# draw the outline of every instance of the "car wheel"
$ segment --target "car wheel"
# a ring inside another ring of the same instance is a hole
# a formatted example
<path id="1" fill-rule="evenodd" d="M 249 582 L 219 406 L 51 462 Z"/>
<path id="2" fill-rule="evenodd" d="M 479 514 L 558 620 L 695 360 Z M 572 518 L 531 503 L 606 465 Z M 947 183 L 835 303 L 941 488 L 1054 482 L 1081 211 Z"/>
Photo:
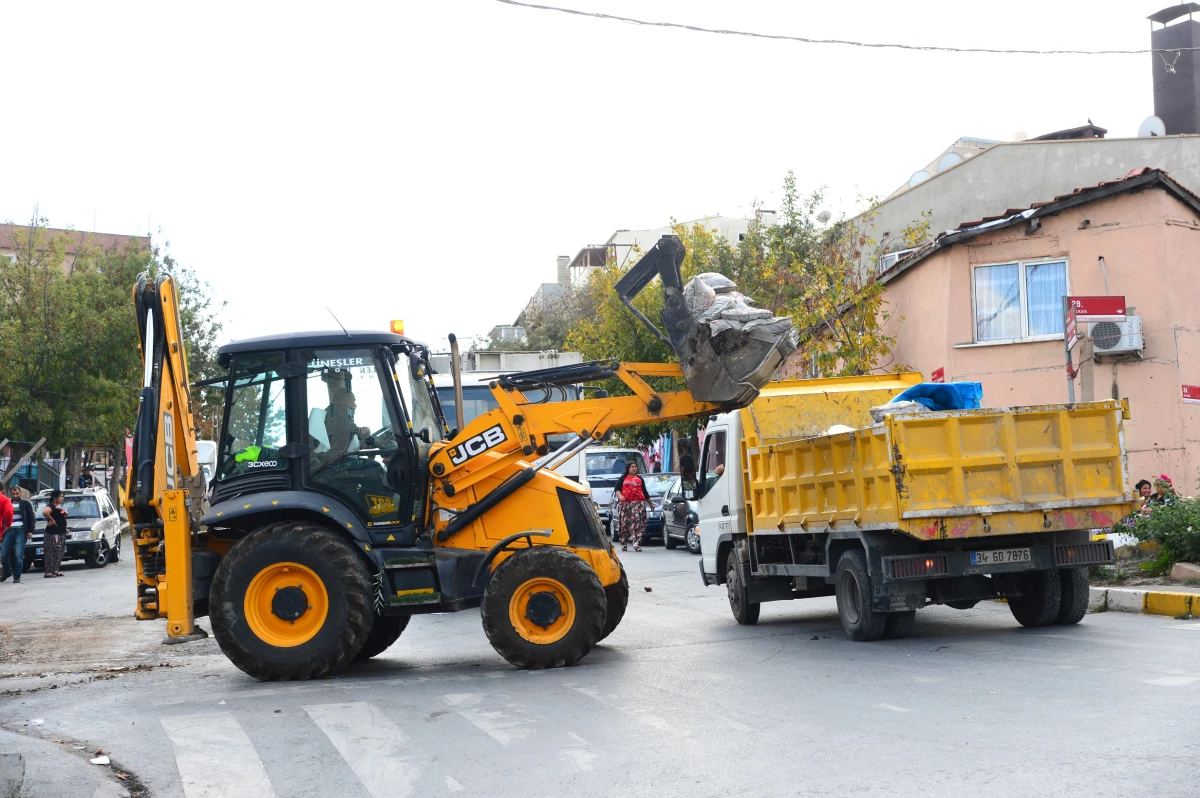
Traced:
<path id="1" fill-rule="evenodd" d="M 102 538 L 90 551 L 85 554 L 83 559 L 88 567 L 96 569 L 103 568 L 108 564 L 110 557 L 110 550 L 107 543 Z"/>
<path id="2" fill-rule="evenodd" d="M 686 534 L 686 541 L 688 551 L 693 554 L 701 555 L 701 540 L 696 525 L 688 526 Z"/>
<path id="3" fill-rule="evenodd" d="M 669 550 L 674 550 L 678 544 L 676 540 L 672 539 L 664 522 L 663 531 L 663 543 L 665 548 Z"/>
<path id="4" fill-rule="evenodd" d="M 122 538 L 119 532 L 113 541 L 115 545 L 111 548 L 110 557 L 110 562 L 116 563 L 120 560 Z"/>

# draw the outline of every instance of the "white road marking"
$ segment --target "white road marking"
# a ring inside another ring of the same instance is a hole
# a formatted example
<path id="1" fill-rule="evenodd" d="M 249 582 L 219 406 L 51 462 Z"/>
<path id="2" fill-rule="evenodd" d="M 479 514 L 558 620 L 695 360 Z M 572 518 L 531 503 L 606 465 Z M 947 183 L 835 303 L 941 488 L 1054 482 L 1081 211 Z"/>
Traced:
<path id="1" fill-rule="evenodd" d="M 1144 684 L 1159 686 L 1185 686 L 1200 681 L 1200 677 L 1190 676 L 1163 676 L 1157 678 L 1143 681 Z"/>
<path id="2" fill-rule="evenodd" d="M 1196 631 L 1200 631 L 1200 624 L 1183 624 L 1179 625 L 1168 625 L 1162 626 L 1162 628 L 1191 630 Z"/>
<path id="3" fill-rule="evenodd" d="M 369 793 L 376 798 L 390 798 L 410 795 L 421 773 L 421 766 L 415 757 L 408 737 L 375 705 L 363 702 L 304 706 L 304 710 L 323 732 L 349 765 Z"/>
<path id="4" fill-rule="evenodd" d="M 593 762 L 599 758 L 599 754 L 595 753 L 585 739 L 572 732 L 568 732 L 568 736 L 574 740 L 572 744 L 561 749 L 562 758 L 571 764 L 580 772 L 585 772 L 594 770 Z"/>
<path id="5" fill-rule="evenodd" d="M 913 710 L 886 703 L 880 703 L 872 706 L 873 708 L 886 710 L 894 712 L 903 713 L 913 712 Z"/>
<path id="6" fill-rule="evenodd" d="M 448 792 L 459 792 L 465 789 L 458 781 L 451 777 L 447 776 L 445 780 Z"/>
<path id="7" fill-rule="evenodd" d="M 162 717 L 161 723 L 173 747 L 185 798 L 237 798 L 250 795 L 260 798 L 272 798 L 276 795 L 262 762 L 248 737 L 231 713 Z"/>
<path id="8" fill-rule="evenodd" d="M 443 694 L 443 700 L 457 711 L 460 716 L 504 746 L 520 743 L 532 732 L 541 718 L 540 716 L 528 716 L 523 705 L 512 701 L 508 695 L 488 695 L 476 693 Z M 486 698 L 498 699 L 503 702 L 503 708 L 495 709 L 485 709 L 481 706 Z"/>

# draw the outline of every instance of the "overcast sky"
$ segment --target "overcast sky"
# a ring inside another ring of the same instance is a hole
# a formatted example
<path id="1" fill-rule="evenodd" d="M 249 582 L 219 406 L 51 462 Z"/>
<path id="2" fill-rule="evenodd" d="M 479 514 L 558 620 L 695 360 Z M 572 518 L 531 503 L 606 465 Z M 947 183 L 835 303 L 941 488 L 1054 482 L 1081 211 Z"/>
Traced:
<path id="1" fill-rule="evenodd" d="M 5 161 L 0 182 L 0 218 L 26 222 L 36 204 L 53 225 L 153 236 L 209 281 L 229 306 L 223 317 L 230 338 L 333 326 L 327 304 L 347 327 L 386 329 L 389 319 L 404 318 L 409 334 L 438 346 L 448 331 L 467 337 L 512 321 L 540 282 L 554 280 L 556 257 L 605 240 L 615 229 L 650 227 L 711 214 L 746 215 L 757 201 L 774 208 L 785 172 L 794 170 L 802 190 L 828 185 L 834 213 L 853 210 L 856 196 L 887 195 L 961 135 L 1008 140 L 1019 130 L 1034 135 L 1093 121 L 1115 136 L 1131 136 L 1153 110 L 1149 56 L 964 55 L 797 44 L 651 28 L 473 0 L 376 3 L 59 3 L 41 0 L 6 7 L 0 58 L 6 91 L 0 131 Z M 852 3 L 769 0 L 542 0 L 555 5 L 721 28 L 870 41 L 1028 49 L 1125 49 L 1149 47 L 1149 15 L 1170 2 L 1011 0 L 1003 4 L 858 0 Z"/>

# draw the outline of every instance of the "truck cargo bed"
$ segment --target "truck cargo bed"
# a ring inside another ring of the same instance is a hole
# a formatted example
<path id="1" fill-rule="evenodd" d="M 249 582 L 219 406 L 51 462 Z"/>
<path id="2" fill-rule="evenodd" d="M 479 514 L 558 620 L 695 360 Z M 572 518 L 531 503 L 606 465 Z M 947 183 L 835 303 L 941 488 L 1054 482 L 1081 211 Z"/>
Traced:
<path id="1" fill-rule="evenodd" d="M 850 432 L 785 440 L 747 436 L 744 441 L 748 534 L 761 535 L 843 529 L 894 530 L 920 540 L 956 539 L 1109 527 L 1129 512 L 1132 499 L 1124 456 L 1122 420 L 1128 417 L 1128 406 L 1118 400 L 1077 404 L 965 410 L 886 417 L 883 423 Z"/>

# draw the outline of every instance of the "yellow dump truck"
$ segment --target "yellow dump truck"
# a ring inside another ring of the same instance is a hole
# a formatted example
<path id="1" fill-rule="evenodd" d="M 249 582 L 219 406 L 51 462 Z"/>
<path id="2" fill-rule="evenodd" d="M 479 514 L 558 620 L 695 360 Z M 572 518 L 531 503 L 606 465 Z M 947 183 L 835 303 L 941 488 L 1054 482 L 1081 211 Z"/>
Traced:
<path id="1" fill-rule="evenodd" d="M 726 585 L 731 609 L 739 624 L 754 624 L 764 601 L 835 595 L 842 627 L 854 641 L 904 637 L 912 631 L 916 610 L 934 603 L 967 610 L 983 599 L 1006 598 L 1016 621 L 1030 627 L 1078 623 L 1086 613 L 1088 598 L 1086 567 L 1113 562 L 1112 542 L 1092 539 L 1091 530 L 1109 527 L 1132 511 L 1132 498 L 1123 443 L 1123 421 L 1129 417 L 1127 403 L 1116 401 L 885 415 L 876 423 L 868 412 L 921 381 L 918 374 L 786 381 L 769 384 L 749 407 L 715 417 L 705 430 L 696 494 L 702 552 L 701 575 L 706 585 Z M 853 431 L 830 431 L 837 424 Z"/>

